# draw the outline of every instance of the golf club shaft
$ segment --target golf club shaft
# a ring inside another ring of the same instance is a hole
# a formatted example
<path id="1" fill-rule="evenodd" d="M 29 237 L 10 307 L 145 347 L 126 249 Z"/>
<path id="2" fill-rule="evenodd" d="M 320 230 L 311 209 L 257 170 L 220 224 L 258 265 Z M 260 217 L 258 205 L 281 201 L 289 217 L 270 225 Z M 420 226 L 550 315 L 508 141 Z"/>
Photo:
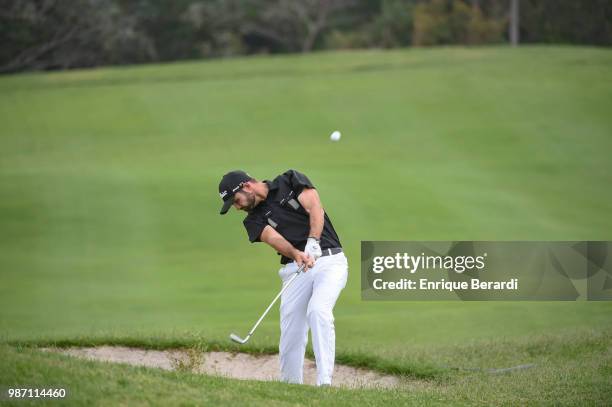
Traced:
<path id="1" fill-rule="evenodd" d="M 293 276 L 291 278 L 284 286 L 267 308 L 253 327 L 249 332 L 247 338 L 251 336 L 272 307 L 281 296 L 286 289 L 290 286 L 297 277 L 303 270 L 305 266 L 300 266 Z"/>

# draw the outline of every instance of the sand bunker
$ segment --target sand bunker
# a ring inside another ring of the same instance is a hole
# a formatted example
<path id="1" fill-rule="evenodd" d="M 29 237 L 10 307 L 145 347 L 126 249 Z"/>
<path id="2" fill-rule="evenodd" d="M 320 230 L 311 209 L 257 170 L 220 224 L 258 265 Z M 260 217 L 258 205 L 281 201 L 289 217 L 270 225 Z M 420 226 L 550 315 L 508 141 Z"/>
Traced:
<path id="1" fill-rule="evenodd" d="M 272 381 L 279 380 L 278 368 L 279 364 L 278 355 L 267 355 L 257 356 L 241 353 L 217 352 L 197 352 L 189 350 L 171 350 L 161 351 L 112 346 L 103 346 L 88 348 L 45 348 L 44 351 L 52 351 L 93 360 L 129 364 L 129 365 L 159 368 L 167 370 L 185 370 L 210 375 L 222 376 L 231 378 Z M 394 388 L 402 385 L 402 381 L 399 377 L 377 373 L 369 370 L 350 367 L 336 364 L 333 386 L 356 388 L 361 387 Z M 304 383 L 312 385 L 316 384 L 316 366 L 314 361 L 306 359 L 304 369 Z"/>

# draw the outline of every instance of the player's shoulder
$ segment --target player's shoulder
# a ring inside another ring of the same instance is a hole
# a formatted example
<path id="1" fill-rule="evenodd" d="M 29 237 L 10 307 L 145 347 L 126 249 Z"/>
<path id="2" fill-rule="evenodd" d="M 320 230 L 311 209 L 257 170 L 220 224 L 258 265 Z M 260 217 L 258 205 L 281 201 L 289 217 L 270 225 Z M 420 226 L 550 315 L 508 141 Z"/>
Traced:
<path id="1" fill-rule="evenodd" d="M 293 180 L 300 177 L 305 177 L 302 173 L 297 170 L 293 169 L 289 169 L 284 172 L 276 176 L 273 180 L 268 183 L 271 190 L 273 190 L 284 187 L 289 186 L 293 183 Z"/>
<path id="2" fill-rule="evenodd" d="M 294 176 L 303 176 L 306 175 L 302 172 L 298 170 L 294 169 L 289 169 L 279 176 L 291 177 Z"/>
<path id="3" fill-rule="evenodd" d="M 309 182 L 308 177 L 302 172 L 298 170 L 294 169 L 288 169 L 277 177 L 276 177 L 274 181 L 279 183 L 283 182 L 291 184 Z"/>
<path id="4" fill-rule="evenodd" d="M 313 184 L 307 175 L 297 170 L 293 169 L 289 169 L 283 174 L 288 184 L 294 189 L 298 188 L 300 190 L 305 187 L 310 188 L 314 188 Z"/>

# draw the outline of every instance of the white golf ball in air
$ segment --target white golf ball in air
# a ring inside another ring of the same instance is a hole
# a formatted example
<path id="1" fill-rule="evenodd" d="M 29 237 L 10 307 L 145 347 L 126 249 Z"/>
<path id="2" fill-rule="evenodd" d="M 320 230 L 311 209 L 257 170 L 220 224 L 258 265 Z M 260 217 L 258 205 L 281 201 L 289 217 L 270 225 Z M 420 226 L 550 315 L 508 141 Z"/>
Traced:
<path id="1" fill-rule="evenodd" d="M 333 141 L 339 141 L 341 137 L 341 133 L 340 132 L 336 130 L 330 136 L 330 140 Z"/>

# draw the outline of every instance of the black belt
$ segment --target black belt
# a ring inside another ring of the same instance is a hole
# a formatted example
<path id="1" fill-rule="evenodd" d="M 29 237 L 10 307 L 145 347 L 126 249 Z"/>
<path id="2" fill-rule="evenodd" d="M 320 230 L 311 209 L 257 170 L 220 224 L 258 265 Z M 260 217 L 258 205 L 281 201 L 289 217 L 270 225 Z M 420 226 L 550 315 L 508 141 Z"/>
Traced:
<path id="1" fill-rule="evenodd" d="M 343 251 L 341 247 L 338 247 L 334 248 L 322 249 L 322 253 L 321 257 L 329 256 L 330 255 L 334 255 L 342 252 Z"/>

